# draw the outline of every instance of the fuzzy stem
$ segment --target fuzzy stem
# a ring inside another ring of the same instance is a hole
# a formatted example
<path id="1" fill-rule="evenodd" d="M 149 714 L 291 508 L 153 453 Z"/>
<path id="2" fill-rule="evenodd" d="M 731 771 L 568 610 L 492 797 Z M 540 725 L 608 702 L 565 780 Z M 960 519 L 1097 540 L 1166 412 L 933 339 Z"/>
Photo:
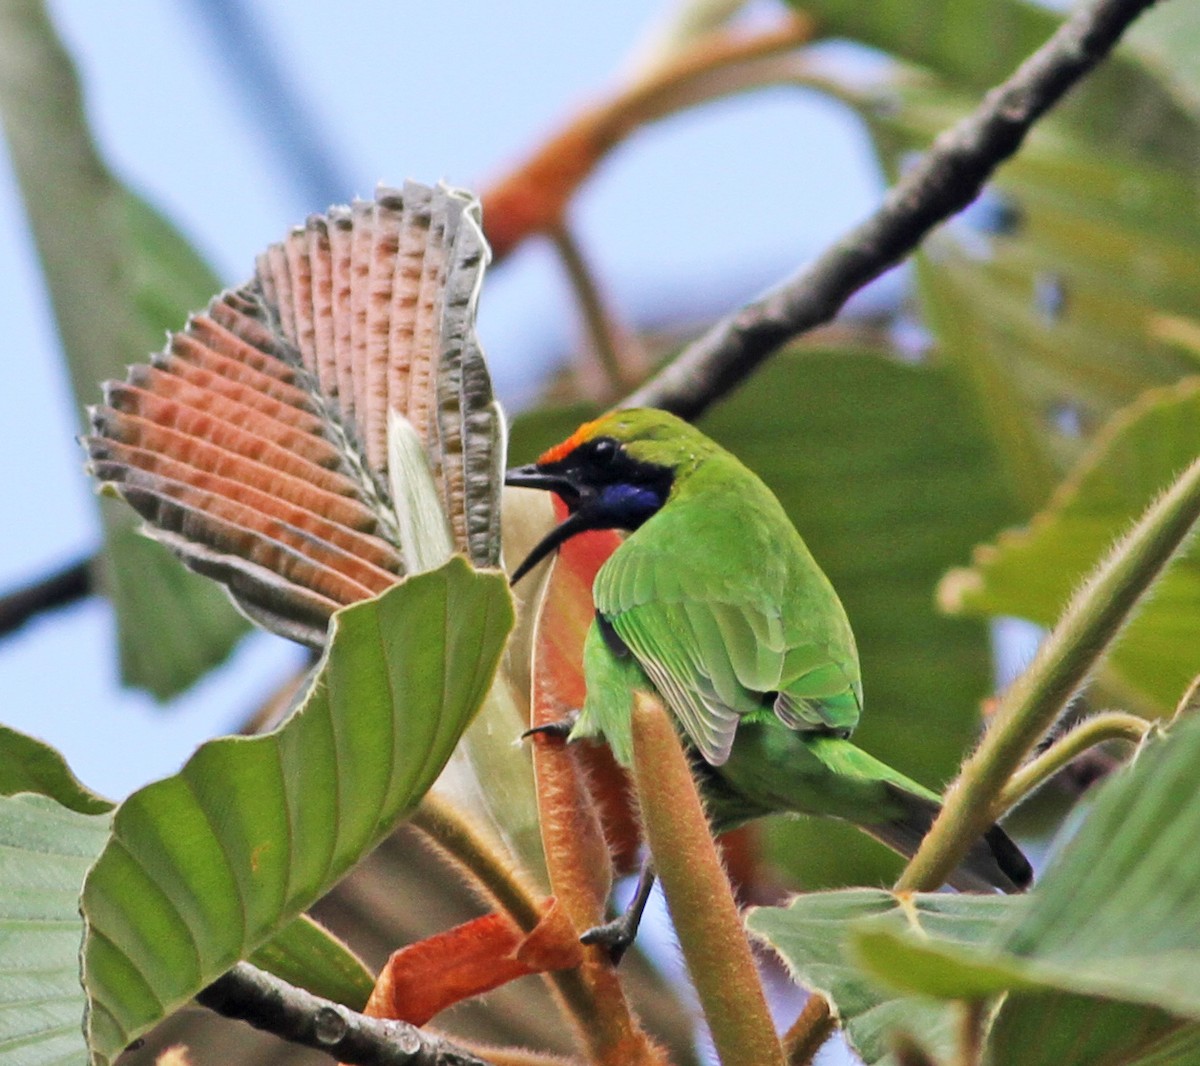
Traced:
<path id="1" fill-rule="evenodd" d="M 988 1005 L 986 1000 L 969 1000 L 958 1003 L 960 1027 L 960 1036 L 958 1050 L 958 1066 L 980 1066 L 983 1054 L 985 1031 L 988 1014 Z"/>
<path id="2" fill-rule="evenodd" d="M 1097 745 L 1113 740 L 1125 740 L 1138 744 L 1152 727 L 1150 722 L 1135 715 L 1109 710 L 1084 719 L 1011 777 L 999 797 L 998 806 L 1006 811 L 1014 807 L 1083 752 Z"/>
<path id="3" fill-rule="evenodd" d="M 596 870 L 610 871 L 611 859 L 604 844 L 597 816 L 571 754 L 560 741 L 553 752 L 550 742 L 538 742 L 535 755 L 539 800 L 546 815 L 543 822 L 548 868 L 556 897 L 578 933 L 603 921 L 604 893 L 595 892 Z M 568 1001 L 579 1038 L 592 1063 L 601 1066 L 667 1066 L 667 1054 L 642 1030 L 626 999 L 619 975 L 601 947 L 584 947 L 584 961 L 577 970 L 555 971 L 563 998 Z M 596 821 L 585 833 L 572 837 L 570 826 Z"/>
<path id="4" fill-rule="evenodd" d="M 409 822 L 476 879 L 478 888 L 526 933 L 531 932 L 543 916 L 534 892 L 520 875 L 463 812 L 435 793 L 428 793 Z"/>
<path id="5" fill-rule="evenodd" d="M 836 1022 L 827 999 L 819 993 L 810 992 L 803 1009 L 784 1037 L 783 1042 L 787 1066 L 810 1066 L 816 1054 L 836 1029 Z"/>
<path id="6" fill-rule="evenodd" d="M 898 891 L 936 890 L 1003 809 L 1000 800 L 1007 782 L 1106 653 L 1142 597 L 1181 546 L 1200 514 L 1200 460 L 1196 460 L 1164 494 L 1153 502 L 1131 531 L 1117 543 L 1072 599 L 1059 622 L 1045 640 L 1033 662 L 1002 698 L 994 723 L 947 793 L 942 811 L 896 885 Z"/>
<path id="7" fill-rule="evenodd" d="M 722 866 L 689 767 L 672 722 L 659 701 L 644 693 L 637 693 L 632 722 L 635 784 L 648 840 L 689 971 L 723 1066 L 784 1066 L 783 1051 L 776 1036 L 758 974 L 726 874 Z"/>

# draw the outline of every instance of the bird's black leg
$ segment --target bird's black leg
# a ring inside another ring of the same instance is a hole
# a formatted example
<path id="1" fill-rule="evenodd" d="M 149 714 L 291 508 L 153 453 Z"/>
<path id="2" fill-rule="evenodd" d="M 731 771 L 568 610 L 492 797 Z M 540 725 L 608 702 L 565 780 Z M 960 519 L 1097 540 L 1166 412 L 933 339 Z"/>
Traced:
<path id="1" fill-rule="evenodd" d="M 617 965 L 628 948 L 633 944 L 656 877 L 652 859 L 647 857 L 642 865 L 635 894 L 629 905 L 621 915 L 612 921 L 585 931 L 580 938 L 581 942 L 591 945 L 600 945 L 607 948 L 613 965 Z"/>
<path id="2" fill-rule="evenodd" d="M 574 728 L 579 716 L 579 711 L 570 712 L 562 719 L 545 723 L 529 728 L 521 734 L 521 739 L 527 739 L 535 735 L 539 735 L 566 741 Z"/>

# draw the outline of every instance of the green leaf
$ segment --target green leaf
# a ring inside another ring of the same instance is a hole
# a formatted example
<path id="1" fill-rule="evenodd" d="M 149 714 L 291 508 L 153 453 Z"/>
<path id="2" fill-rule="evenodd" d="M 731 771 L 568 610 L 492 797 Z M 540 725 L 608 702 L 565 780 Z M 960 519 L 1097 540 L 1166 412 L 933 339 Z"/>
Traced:
<path id="1" fill-rule="evenodd" d="M 1114 542 L 1200 451 L 1200 378 L 1191 378 L 1173 387 L 1151 391 L 1113 419 L 1043 512 L 1034 517 L 1029 526 L 1001 534 L 995 544 L 975 549 L 973 568 L 950 573 L 942 585 L 942 600 L 951 608 L 973 616 L 1017 615 L 1048 626 L 1058 617 L 1071 594 Z M 1111 668 L 1137 695 L 1167 713 L 1200 669 L 1194 622 L 1200 607 L 1200 563 L 1191 551 L 1179 558 L 1157 583 L 1156 590 L 1123 635 L 1111 657 Z"/>
<path id="2" fill-rule="evenodd" d="M 1200 1037 L 1200 917 L 1194 903 L 1200 896 L 1200 865 L 1191 859 L 1200 829 L 1200 795 L 1195 788 L 1195 767 L 1200 764 L 1200 718 L 1187 718 L 1144 747 L 1133 764 L 1110 779 L 1100 790 L 1086 819 L 1026 898 L 979 898 L 851 892 L 799 898 L 790 908 L 754 910 L 747 924 L 781 952 L 803 985 L 828 990 L 868 1062 L 883 1054 L 884 1026 L 908 1011 L 895 1006 L 906 994 L 949 1000 L 1007 995 L 994 1023 L 990 1066 L 1038 1063 L 1077 1066 L 1095 1062 L 1191 1062 Z M 938 1047 L 944 1014 L 920 1014 L 916 1037 Z M 887 993 L 866 978 L 884 980 L 893 991 Z M 954 920 L 944 908 L 961 909 Z"/>
<path id="3" fill-rule="evenodd" d="M 19 1047 L 22 1064 L 77 1062 L 87 1053 L 82 1031 L 86 999 L 79 978 L 79 954 L 85 928 L 78 906 L 85 873 L 107 844 L 114 805 L 80 785 L 58 752 L 32 737 L 0 725 L 0 893 L 0 1043 L 0 1056 Z M 252 963 L 314 993 L 360 1010 L 373 989 L 373 976 L 341 941 L 303 914 L 252 955 Z"/>
<path id="4" fill-rule="evenodd" d="M 836 1009 L 851 1045 L 869 1066 L 890 1060 L 890 1032 L 901 1028 L 914 1035 L 941 1060 L 949 1059 L 956 1050 L 956 1027 L 952 1007 L 935 1001 L 904 994 L 869 979 L 848 953 L 850 932 L 863 920 L 891 916 L 897 925 L 906 923 L 926 937 L 937 937 L 939 944 L 977 943 L 988 939 L 1009 911 L 1023 906 L 1022 898 L 939 894 L 920 894 L 901 898 L 881 890 L 855 889 L 798 896 L 787 908 L 754 908 L 748 913 L 747 927 L 765 940 L 783 957 L 798 984 L 825 993 Z"/>
<path id="5" fill-rule="evenodd" d="M 81 814 L 98 815 L 112 810 L 114 804 L 91 791 L 75 777 L 61 754 L 43 742 L 0 724 L 0 796 L 11 796 L 21 793 L 35 793 L 51 798 L 63 806 Z"/>
<path id="6" fill-rule="evenodd" d="M 322 894 L 414 808 L 440 772 L 458 739 L 486 695 L 512 620 L 511 599 L 502 573 L 475 571 L 459 556 L 442 568 L 412 577 L 381 595 L 337 613 L 332 640 L 302 706 L 278 731 L 258 738 L 220 738 L 201 747 L 178 775 L 139 790 L 118 809 L 111 841 L 89 875 L 82 900 L 85 918 L 84 979 L 89 997 L 88 1034 L 95 1061 L 107 1064 L 133 1039 L 274 936 Z"/>
<path id="7" fill-rule="evenodd" d="M 948 779 L 978 732 L 978 706 L 993 683 L 986 627 L 944 617 L 935 608 L 933 592 L 940 576 L 984 534 L 1016 516 L 1000 485 L 994 451 L 959 380 L 945 369 L 901 364 L 870 351 L 793 348 L 772 359 L 699 425 L 736 454 L 775 491 L 846 605 L 861 656 L 866 707 L 854 740 L 878 757 L 933 788 Z M 899 858 L 848 825 L 827 820 L 771 819 L 767 842 L 769 856 L 797 884 L 806 888 L 884 883 L 899 874 Z M 515 421 L 512 434 L 513 462 L 525 462 L 567 435 L 592 412 L 580 407 L 525 414 Z"/>
<path id="8" fill-rule="evenodd" d="M 1200 1060 L 1200 1026 L 1184 1022 L 1162 1010 L 1064 993 L 1015 993 L 1009 994 L 989 1036 L 990 1055 L 989 1066 L 1092 1066 L 1097 1063 L 1172 1066 L 1188 1066 Z"/>
<path id="9" fill-rule="evenodd" d="M 1026 914 L 997 937 L 998 950 L 1070 974 L 1060 987 L 1069 992 L 1084 991 L 1146 1004 L 1200 1020 L 1200 915 L 1194 903 L 1200 896 L 1200 863 L 1193 861 L 1194 842 L 1200 835 L 1200 794 L 1195 787 L 1196 766 L 1200 765 L 1200 718 L 1187 718 L 1143 747 L 1133 764 L 1103 784 L 1086 820 L 1043 876 Z"/>
<path id="10" fill-rule="evenodd" d="M 345 944 L 311 918 L 302 914 L 249 957 L 251 963 L 317 995 L 361 1011 L 374 988 L 375 980 L 370 970 Z"/>
<path id="11" fill-rule="evenodd" d="M 77 903 L 85 875 L 108 836 L 112 815 L 79 813 L 41 795 L 23 794 L 0 797 L 0 1060 L 22 1066 L 77 1066 L 87 1058 L 83 1030 L 84 996 L 79 981 L 79 952 L 83 928 Z M 0 766 L 5 765 L 14 749 L 6 735 Z"/>
<path id="12" fill-rule="evenodd" d="M 0 115 L 44 272 L 81 417 L 84 406 L 100 400 L 99 381 L 121 376 L 126 365 L 160 347 L 166 326 L 180 327 L 190 310 L 203 305 L 220 283 L 184 238 L 152 208 L 113 177 L 91 141 L 76 73 L 40 2 L 15 0 L 0 7 Z M 218 589 L 197 576 L 185 573 L 163 548 L 135 535 L 136 518 L 126 508 L 104 507 L 106 542 L 99 579 L 117 611 L 122 678 L 164 699 L 184 689 L 226 657 L 248 626 Z"/>
<path id="13" fill-rule="evenodd" d="M 1028 1063 L 1028 1048 L 1054 1030 L 1075 1020 L 1074 1041 L 1061 1034 L 1039 1061 L 1081 1066 L 1095 1061 L 1102 1046 L 1108 1062 L 1133 1061 L 1173 1033 L 1187 1046 L 1194 1045 L 1200 1016 L 1200 920 L 1193 902 L 1200 897 L 1200 865 L 1191 860 L 1192 844 L 1200 830 L 1200 798 L 1194 786 L 1196 765 L 1200 764 L 1200 719 L 1189 718 L 1143 748 L 1134 764 L 1107 782 L 1083 824 L 1022 906 L 1011 908 L 989 937 L 969 945 L 914 933 L 910 924 L 894 917 L 885 925 L 859 925 L 852 935 L 853 945 L 867 971 L 908 992 L 944 998 L 984 997 L 1012 990 L 996 1018 L 997 1063 Z"/>
<path id="14" fill-rule="evenodd" d="M 85 1001 L 79 978 L 79 950 L 84 930 L 77 903 L 87 870 L 101 850 L 110 830 L 113 804 L 91 792 L 74 777 L 61 755 L 42 741 L 0 725 L 0 1059 L 32 1066 L 80 1062 L 87 1055 L 82 1026 Z"/>

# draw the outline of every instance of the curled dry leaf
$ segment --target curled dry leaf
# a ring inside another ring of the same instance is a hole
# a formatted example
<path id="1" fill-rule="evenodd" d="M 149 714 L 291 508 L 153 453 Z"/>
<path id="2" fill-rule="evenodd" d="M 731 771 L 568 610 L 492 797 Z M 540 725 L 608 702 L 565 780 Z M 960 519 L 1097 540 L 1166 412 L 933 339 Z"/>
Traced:
<path id="1" fill-rule="evenodd" d="M 394 952 L 382 970 L 365 1009 L 365 1014 L 423 1025 L 441 1011 L 469 997 L 485 993 L 519 977 L 578 966 L 583 954 L 572 925 L 553 899 L 548 900 L 542 920 L 526 936 L 512 919 L 501 913 L 490 913 Z"/>
<path id="2" fill-rule="evenodd" d="M 105 383 L 104 402 L 91 410 L 93 433 L 84 440 L 93 473 L 143 515 L 149 533 L 166 544 L 192 568 L 224 583 L 240 608 L 265 627 L 313 646 L 323 645 L 328 619 L 337 608 L 380 593 L 407 572 L 427 568 L 429 551 L 416 550 L 405 532 L 445 525 L 451 550 L 464 553 L 478 566 L 496 566 L 499 558 L 499 492 L 504 462 L 504 428 L 474 331 L 477 295 L 489 253 L 481 233 L 478 202 L 460 191 L 409 183 L 402 189 L 381 188 L 375 198 L 311 218 L 261 255 L 252 281 L 218 296 L 146 364 L 132 366 L 125 381 Z M 433 495 L 411 476 L 411 439 L 419 445 L 432 473 Z"/>

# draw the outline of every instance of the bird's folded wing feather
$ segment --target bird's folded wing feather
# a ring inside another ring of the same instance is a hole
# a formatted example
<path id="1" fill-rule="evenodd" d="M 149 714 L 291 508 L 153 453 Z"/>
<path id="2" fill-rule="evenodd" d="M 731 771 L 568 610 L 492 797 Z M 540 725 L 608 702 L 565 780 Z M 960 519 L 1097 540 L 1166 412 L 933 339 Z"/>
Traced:
<path id="1" fill-rule="evenodd" d="M 656 569 L 677 564 L 629 542 L 604 565 L 595 587 L 596 608 L 633 654 L 680 722 L 691 741 L 710 765 L 721 765 L 727 760 L 740 717 L 772 707 L 763 697 L 777 693 L 773 707 L 785 724 L 801 730 L 841 725 L 845 696 L 857 707 L 856 697 L 829 649 L 814 641 L 791 642 L 778 605 L 736 601 L 728 587 L 720 589 L 721 600 L 689 594 L 677 572 L 656 581 Z"/>

